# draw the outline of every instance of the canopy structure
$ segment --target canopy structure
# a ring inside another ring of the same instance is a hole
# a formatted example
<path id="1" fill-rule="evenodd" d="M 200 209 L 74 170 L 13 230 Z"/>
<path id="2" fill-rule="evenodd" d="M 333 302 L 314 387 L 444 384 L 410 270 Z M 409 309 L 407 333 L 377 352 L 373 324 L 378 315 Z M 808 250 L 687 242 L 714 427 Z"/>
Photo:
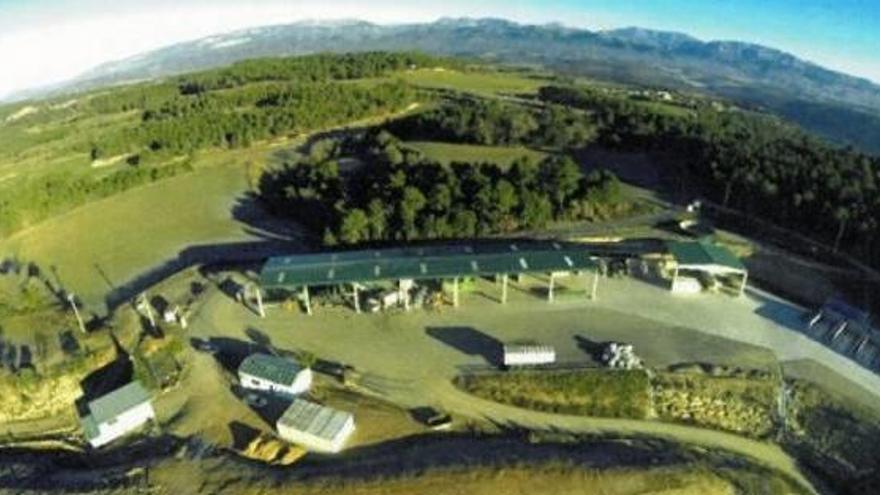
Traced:
<path id="1" fill-rule="evenodd" d="M 450 245 L 306 254 L 272 258 L 267 261 L 260 274 L 260 285 L 265 289 L 303 289 L 307 299 L 307 287 L 314 287 L 350 284 L 356 287 L 362 283 L 399 280 L 452 279 L 457 283 L 459 277 L 501 275 L 504 283 L 503 302 L 506 301 L 507 276 L 512 274 L 551 273 L 551 301 L 552 297 L 552 274 L 558 272 L 596 271 L 598 264 L 586 250 L 554 242 L 542 243 L 519 243 L 473 245 Z"/>
<path id="2" fill-rule="evenodd" d="M 676 262 L 673 280 L 674 285 L 680 270 L 687 270 L 703 272 L 715 276 L 735 275 L 741 277 L 740 294 L 744 292 L 748 274 L 746 267 L 732 252 L 725 248 L 705 241 L 695 242 L 667 241 L 667 249 Z"/>

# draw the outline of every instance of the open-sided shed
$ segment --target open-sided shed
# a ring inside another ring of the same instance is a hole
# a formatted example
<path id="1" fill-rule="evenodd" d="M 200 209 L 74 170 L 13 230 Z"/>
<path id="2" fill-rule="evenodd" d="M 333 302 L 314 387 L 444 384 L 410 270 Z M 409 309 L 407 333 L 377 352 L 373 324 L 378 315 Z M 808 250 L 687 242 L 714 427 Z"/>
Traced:
<path id="1" fill-rule="evenodd" d="M 275 257 L 267 261 L 260 274 L 260 285 L 265 289 L 302 290 L 308 310 L 308 288 L 351 284 L 356 292 L 358 284 L 381 281 L 441 279 L 452 279 L 455 285 L 454 299 L 457 305 L 457 283 L 459 278 L 475 276 L 502 276 L 502 302 L 506 301 L 508 275 L 539 273 L 550 273 L 550 288 L 548 296 L 552 301 L 554 277 L 561 272 L 596 271 L 597 263 L 587 250 L 554 242 L 541 243 L 468 245 L 453 245 L 333 252 Z M 594 298 L 598 279 L 595 275 L 589 292 Z"/>
<path id="2" fill-rule="evenodd" d="M 668 241 L 667 248 L 675 262 L 673 281 L 674 286 L 681 270 L 702 272 L 714 276 L 726 276 L 733 275 L 741 278 L 739 290 L 740 295 L 743 293 L 747 282 L 748 274 L 746 267 L 732 252 L 725 248 L 706 241 L 692 242 Z"/>

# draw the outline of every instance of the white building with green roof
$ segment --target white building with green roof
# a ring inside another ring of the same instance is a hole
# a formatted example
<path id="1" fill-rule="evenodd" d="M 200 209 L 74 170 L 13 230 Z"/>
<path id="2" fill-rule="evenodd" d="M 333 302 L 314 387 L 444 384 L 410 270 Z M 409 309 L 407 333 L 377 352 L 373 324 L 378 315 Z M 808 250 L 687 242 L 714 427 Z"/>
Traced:
<path id="1" fill-rule="evenodd" d="M 98 448 L 139 428 L 149 421 L 155 419 L 155 413 L 148 393 L 139 382 L 135 381 L 87 403 L 89 413 L 80 420 L 87 440 L 93 447 Z"/>
<path id="2" fill-rule="evenodd" d="M 307 392 L 311 386 L 312 374 L 311 370 L 292 360 L 267 354 L 252 354 L 243 360 L 238 369 L 239 380 L 242 387 L 249 389 L 271 392 L 279 395 L 292 396 Z"/>

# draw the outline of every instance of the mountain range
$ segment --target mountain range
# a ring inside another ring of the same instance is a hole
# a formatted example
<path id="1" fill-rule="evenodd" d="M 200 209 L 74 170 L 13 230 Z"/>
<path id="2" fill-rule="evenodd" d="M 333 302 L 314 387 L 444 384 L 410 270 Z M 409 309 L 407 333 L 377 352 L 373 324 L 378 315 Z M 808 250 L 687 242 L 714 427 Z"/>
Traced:
<path id="1" fill-rule="evenodd" d="M 837 142 L 854 145 L 868 151 L 880 152 L 880 87 L 870 81 L 833 71 L 773 48 L 735 41 L 703 41 L 684 34 L 633 28 L 599 31 L 571 28 L 557 24 L 527 25 L 500 19 L 445 18 L 431 23 L 380 25 L 362 21 L 305 22 L 248 29 L 177 44 L 119 61 L 104 64 L 61 86 L 52 88 L 53 92 L 87 89 L 106 85 L 150 79 L 219 66 L 254 57 L 301 55 L 306 53 L 376 50 L 416 50 L 434 54 L 466 57 L 489 62 L 535 65 L 558 71 L 622 83 L 706 93 L 777 113 Z"/>

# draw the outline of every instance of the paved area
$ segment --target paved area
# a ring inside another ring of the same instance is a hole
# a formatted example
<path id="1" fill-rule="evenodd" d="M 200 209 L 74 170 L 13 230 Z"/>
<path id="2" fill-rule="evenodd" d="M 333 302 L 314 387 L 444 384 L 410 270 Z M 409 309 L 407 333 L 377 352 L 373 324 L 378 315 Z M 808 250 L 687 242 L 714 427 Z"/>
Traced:
<path id="1" fill-rule="evenodd" d="M 660 287 L 627 279 L 605 280 L 598 305 L 605 308 L 640 316 L 671 325 L 683 325 L 711 335 L 721 336 L 744 343 L 771 349 L 782 363 L 806 360 L 814 361 L 822 364 L 851 381 L 880 399 L 880 375 L 803 334 L 803 326 L 807 316 L 807 311 L 766 293 L 751 289 L 741 298 L 733 298 L 722 294 L 674 295 Z"/>
<path id="2" fill-rule="evenodd" d="M 675 363 L 700 361 L 754 368 L 775 366 L 777 361 L 812 360 L 823 364 L 875 394 L 880 390 L 880 377 L 802 334 L 796 327 L 802 310 L 765 294 L 751 291 L 741 298 L 718 294 L 675 296 L 660 286 L 626 278 L 602 280 L 598 301 L 588 301 L 584 295 L 560 297 L 552 305 L 539 297 L 540 280 L 533 280 L 533 286 L 511 291 L 509 304 L 502 306 L 494 299 L 492 283 L 482 281 L 479 293 L 463 295 L 461 308 L 359 315 L 345 308 L 320 307 L 312 317 L 275 306 L 264 320 L 218 291 L 209 297 L 190 323 L 193 336 L 241 342 L 258 341 L 284 350 L 307 350 L 326 360 L 354 366 L 359 375 L 357 383 L 364 391 L 406 407 L 434 405 L 465 416 L 537 428 L 557 428 L 579 432 L 609 432 L 670 437 L 682 441 L 739 452 L 802 479 L 794 463 L 778 446 L 716 431 L 657 422 L 591 418 L 539 413 L 482 400 L 457 390 L 449 380 L 463 370 L 497 365 L 500 343 L 529 337 L 555 346 L 562 362 L 584 365 L 592 360 L 590 352 L 596 344 L 610 340 L 631 341 L 650 366 L 664 366 Z"/>

